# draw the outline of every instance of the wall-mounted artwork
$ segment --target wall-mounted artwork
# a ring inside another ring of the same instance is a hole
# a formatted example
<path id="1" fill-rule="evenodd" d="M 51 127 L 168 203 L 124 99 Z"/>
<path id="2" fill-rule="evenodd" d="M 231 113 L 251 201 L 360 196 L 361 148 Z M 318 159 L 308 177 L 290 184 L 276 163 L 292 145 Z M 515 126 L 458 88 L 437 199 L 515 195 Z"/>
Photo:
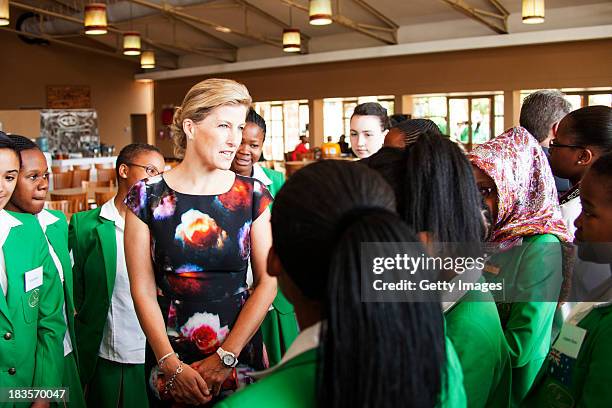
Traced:
<path id="1" fill-rule="evenodd" d="M 41 136 L 48 138 L 49 152 L 76 152 L 89 151 L 94 147 L 99 147 L 100 142 L 99 139 L 96 110 L 91 109 L 57 110 L 48 109 L 41 111 Z"/>
<path id="2" fill-rule="evenodd" d="M 49 85 L 47 88 L 47 109 L 86 109 L 91 108 L 91 91 L 89 86 L 85 85 Z"/>

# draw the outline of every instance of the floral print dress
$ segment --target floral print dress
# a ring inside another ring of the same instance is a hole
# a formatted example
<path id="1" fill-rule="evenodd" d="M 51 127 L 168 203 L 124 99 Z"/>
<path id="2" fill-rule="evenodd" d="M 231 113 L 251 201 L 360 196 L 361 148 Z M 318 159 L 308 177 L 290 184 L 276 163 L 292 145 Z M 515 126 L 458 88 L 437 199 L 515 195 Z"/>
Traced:
<path id="1" fill-rule="evenodd" d="M 172 190 L 161 176 L 143 180 L 133 186 L 125 201 L 128 208 L 149 227 L 151 235 L 151 247 L 159 304 L 166 323 L 167 333 L 174 350 L 185 363 L 191 364 L 215 353 L 231 329 L 249 295 L 246 280 L 247 267 L 250 254 L 251 240 L 250 229 L 253 221 L 261 215 L 272 201 L 272 197 L 264 185 L 257 180 L 237 175 L 230 190 L 220 195 L 191 195 Z M 223 385 L 222 396 L 252 381 L 247 373 L 266 368 L 268 364 L 261 336 L 259 331 L 238 356 L 239 363 Z M 148 350 L 146 368 L 150 369 L 149 380 L 153 396 L 165 400 L 163 393 L 164 378 L 157 366 L 152 351 Z"/>

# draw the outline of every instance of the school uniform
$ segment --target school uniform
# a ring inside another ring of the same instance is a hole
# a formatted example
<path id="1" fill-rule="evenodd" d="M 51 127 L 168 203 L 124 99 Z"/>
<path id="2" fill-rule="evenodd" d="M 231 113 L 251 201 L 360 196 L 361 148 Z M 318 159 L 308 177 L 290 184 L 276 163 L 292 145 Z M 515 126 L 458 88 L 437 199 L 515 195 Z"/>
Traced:
<path id="1" fill-rule="evenodd" d="M 572 407 L 595 408 L 608 408 L 612 406 L 612 302 L 604 303 L 580 303 L 574 309 L 553 346 L 531 392 L 522 404 L 523 407 L 540 407 L 559 408 Z"/>
<path id="2" fill-rule="evenodd" d="M 493 296 L 489 293 L 484 293 L 480 291 L 469 291 L 455 303 L 445 309 L 446 335 L 453 343 L 463 370 L 463 380 L 469 408 L 490 407 L 508 407 L 510 403 L 510 393 L 512 372 L 509 351 Z M 480 277 L 479 282 L 484 282 L 484 278 Z"/>
<path id="3" fill-rule="evenodd" d="M 484 274 L 486 281 L 503 284 L 508 297 L 505 301 L 496 303 L 508 345 L 512 370 L 512 393 L 511 398 L 512 406 L 518 406 L 530 389 L 550 349 L 553 320 L 557 306 L 557 300 L 560 293 L 562 280 L 562 252 L 558 237 L 548 234 L 524 237 L 520 246 L 516 246 L 509 250 L 493 255 L 487 263 Z"/>
<path id="4" fill-rule="evenodd" d="M 66 329 L 63 313 L 63 298 L 61 282 L 49 253 L 47 243 L 39 224 L 33 215 L 16 213 L 0 210 L 0 381 L 1 387 L 35 387 L 52 388 L 61 386 L 64 358 L 62 343 Z M 12 407 L 13 403 L 0 403 L 1 407 Z"/>
<path id="5" fill-rule="evenodd" d="M 238 408 L 261 407 L 264 400 L 266 408 L 311 408 L 316 407 L 317 355 L 319 343 L 320 322 L 303 330 L 295 340 L 278 365 L 262 372 L 252 374 L 255 378 L 259 378 L 259 381 L 234 394 L 216 405 L 217 408 Z M 447 388 L 441 392 L 439 408 L 459 408 L 466 407 L 466 398 L 462 383 L 462 376 L 461 367 L 451 342 L 446 339 L 447 363 L 446 378 Z"/>
<path id="6" fill-rule="evenodd" d="M 277 364 L 281 359 L 299 333 L 299 329 L 293 306 L 282 293 L 279 287 L 275 298 L 270 309 L 260 327 L 262 334 L 270 366 Z M 267 188 L 273 197 L 278 193 L 285 181 L 283 174 L 277 171 L 259 166 L 256 162 L 253 167 L 253 177 L 262 182 Z"/>
<path id="7" fill-rule="evenodd" d="M 47 240 L 49 253 L 63 285 L 64 299 L 63 317 L 67 328 L 63 341 L 64 359 L 63 386 L 69 389 L 69 407 L 85 407 L 85 402 L 79 377 L 75 346 L 74 327 L 74 312 L 72 266 L 68 246 L 68 225 L 64 214 L 60 211 L 43 209 L 36 217 Z"/>
<path id="8" fill-rule="evenodd" d="M 114 198 L 97 209 L 74 214 L 69 227 L 69 244 L 73 254 L 74 264 L 73 268 L 76 315 L 75 320 L 75 330 L 81 377 L 88 406 L 98 407 L 147 406 L 147 399 L 144 369 L 146 339 L 137 318 L 131 297 L 123 247 L 124 220 L 115 206 Z"/>

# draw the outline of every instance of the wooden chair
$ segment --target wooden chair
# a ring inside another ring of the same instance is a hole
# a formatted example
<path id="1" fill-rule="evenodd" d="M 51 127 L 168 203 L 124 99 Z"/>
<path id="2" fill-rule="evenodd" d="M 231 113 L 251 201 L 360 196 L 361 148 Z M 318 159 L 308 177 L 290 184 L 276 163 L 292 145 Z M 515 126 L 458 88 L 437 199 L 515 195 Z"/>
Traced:
<path id="1" fill-rule="evenodd" d="M 75 168 L 73 171 L 72 186 L 70 187 L 81 187 L 81 182 L 84 181 L 89 181 L 91 168 Z"/>
<path id="2" fill-rule="evenodd" d="M 72 186 L 73 174 L 72 170 L 68 172 L 64 172 L 52 173 L 53 189 L 58 189 L 71 188 Z"/>
<path id="3" fill-rule="evenodd" d="M 70 201 L 66 200 L 59 200 L 55 201 L 45 201 L 44 208 L 47 209 L 59 210 L 66 214 L 66 215 L 70 213 Z"/>
<path id="4" fill-rule="evenodd" d="M 105 169 L 114 169 L 114 164 L 110 163 L 104 163 L 100 164 L 95 164 L 95 168 L 96 170 Z"/>
<path id="5" fill-rule="evenodd" d="M 116 195 L 116 192 L 112 191 L 102 192 L 97 192 L 99 191 L 95 192 L 95 201 L 97 206 L 99 207 L 111 199 Z"/>
<path id="6" fill-rule="evenodd" d="M 86 190 L 90 189 L 94 189 L 98 187 L 110 187 L 114 186 L 114 185 L 111 180 L 107 180 L 109 181 L 82 181 L 81 183 L 81 187 Z"/>
<path id="7" fill-rule="evenodd" d="M 60 194 L 50 191 L 51 201 L 58 201 L 65 200 L 70 202 L 69 210 L 70 213 L 74 213 L 87 210 L 87 192 L 72 194 Z"/>
<path id="8" fill-rule="evenodd" d="M 315 161 L 292 161 L 290 162 L 286 162 L 285 164 L 286 176 L 288 179 L 289 177 L 300 169 L 304 167 L 309 164 L 313 163 Z"/>
<path id="9" fill-rule="evenodd" d="M 52 173 L 62 173 L 71 172 L 70 166 L 51 166 L 51 169 Z"/>
<path id="10" fill-rule="evenodd" d="M 97 181 L 100 182 L 105 182 L 110 181 L 112 185 L 116 185 L 116 173 L 115 168 L 104 168 L 100 169 L 97 169 Z"/>

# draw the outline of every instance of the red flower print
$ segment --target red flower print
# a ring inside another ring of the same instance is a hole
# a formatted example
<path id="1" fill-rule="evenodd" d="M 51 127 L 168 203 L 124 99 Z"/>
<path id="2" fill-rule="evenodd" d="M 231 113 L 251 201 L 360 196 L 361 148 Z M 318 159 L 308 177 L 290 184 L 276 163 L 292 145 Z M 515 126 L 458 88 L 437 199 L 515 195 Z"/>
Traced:
<path id="1" fill-rule="evenodd" d="M 210 354 L 214 353 L 224 340 L 229 332 L 228 326 L 221 327 L 219 316 L 207 312 L 203 313 L 196 313 L 190 317 L 181 330 L 181 334 L 192 342 L 205 354 Z"/>
<path id="2" fill-rule="evenodd" d="M 218 226 L 215 220 L 206 214 L 194 209 L 190 209 L 181 216 L 181 223 L 176 227 L 175 238 L 183 243 L 183 245 L 187 245 L 198 248 L 205 248 L 214 247 L 218 249 L 222 248 L 227 237 L 227 233 L 222 228 Z"/>
<path id="3" fill-rule="evenodd" d="M 219 195 L 217 198 L 222 205 L 227 209 L 231 211 L 235 211 L 241 208 L 245 208 L 251 206 L 251 198 L 252 192 L 249 184 L 242 180 L 237 179 L 230 191 L 226 193 Z"/>

